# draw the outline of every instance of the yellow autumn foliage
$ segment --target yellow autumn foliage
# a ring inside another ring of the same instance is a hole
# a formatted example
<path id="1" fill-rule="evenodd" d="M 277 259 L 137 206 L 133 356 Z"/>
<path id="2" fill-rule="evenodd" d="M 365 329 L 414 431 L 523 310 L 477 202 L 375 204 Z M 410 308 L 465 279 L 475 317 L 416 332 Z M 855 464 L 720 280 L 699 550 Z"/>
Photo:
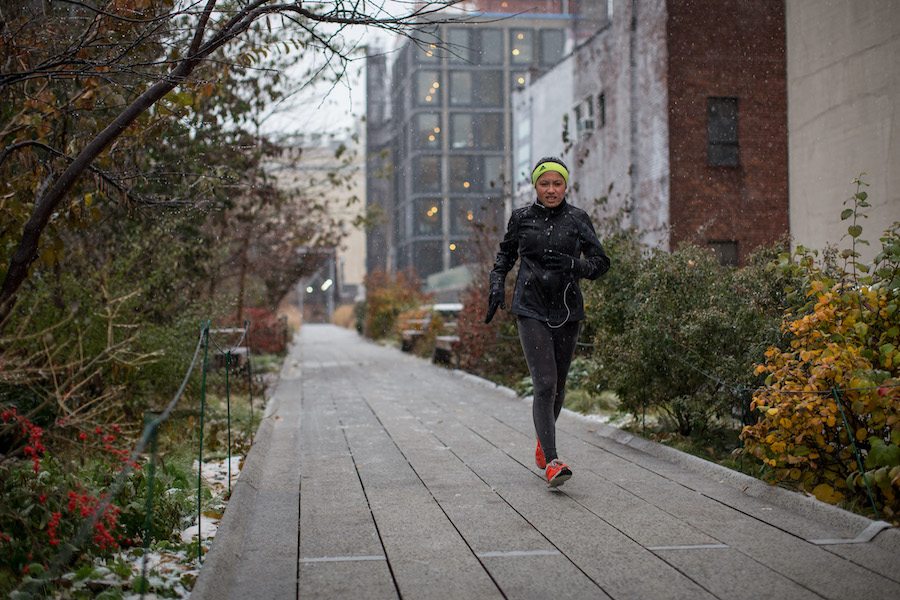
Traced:
<path id="1" fill-rule="evenodd" d="M 783 328 L 789 339 L 790 351 L 770 347 L 765 354 L 765 363 L 756 367 L 756 374 L 767 374 L 766 385 L 754 394 L 751 407 L 760 415 L 757 423 L 742 430 L 745 451 L 768 466 L 767 478 L 774 483 L 788 482 L 813 494 L 817 499 L 833 504 L 849 497 L 857 497 L 862 505 L 870 503 L 864 483 L 868 482 L 881 517 L 897 520 L 900 515 L 900 467 L 892 462 L 900 460 L 900 316 L 897 291 L 889 286 L 861 286 L 832 281 L 820 276 L 810 280 L 807 296 L 814 300 L 809 313 L 785 320 Z"/>

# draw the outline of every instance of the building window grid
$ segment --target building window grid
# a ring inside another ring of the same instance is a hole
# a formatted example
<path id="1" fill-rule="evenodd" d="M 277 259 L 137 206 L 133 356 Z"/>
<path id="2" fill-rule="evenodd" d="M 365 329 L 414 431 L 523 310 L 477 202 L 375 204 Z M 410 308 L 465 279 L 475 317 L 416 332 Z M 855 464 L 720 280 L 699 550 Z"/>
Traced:
<path id="1" fill-rule="evenodd" d="M 452 190 L 453 178 L 449 162 L 441 161 L 448 172 L 441 176 L 441 165 L 437 164 L 437 178 L 444 181 L 440 186 L 444 204 L 442 221 L 444 231 L 442 235 L 428 236 L 415 235 L 416 222 L 411 222 L 397 228 L 406 230 L 395 246 L 400 257 L 397 262 L 415 266 L 423 276 L 447 267 L 447 260 L 450 266 L 457 266 L 466 254 L 465 249 L 469 236 L 451 232 L 452 228 L 448 194 L 458 197 L 461 193 L 468 197 L 479 196 L 502 216 L 502 204 L 505 163 L 503 157 L 477 153 L 479 148 L 465 148 L 476 161 L 473 172 L 480 173 L 479 179 L 469 178 L 468 188 Z M 416 88 L 416 72 L 422 68 L 413 67 L 413 72 L 408 80 L 413 86 L 414 94 L 401 94 L 395 101 L 394 107 L 401 101 L 408 115 L 416 106 L 421 109 L 427 107 L 441 111 L 440 126 L 450 132 L 450 113 L 445 112 L 448 104 L 452 99 L 452 86 L 429 85 L 427 90 Z M 421 59 L 421 53 L 413 54 L 407 59 L 411 66 L 419 62 L 433 70 L 438 67 L 437 63 L 442 64 L 442 70 L 449 74 L 464 68 L 474 73 L 496 70 L 497 65 L 451 62 L 447 52 L 437 51 Z M 513 48 L 512 43 L 507 48 L 507 63 L 522 68 L 534 69 L 542 62 L 546 52 L 539 30 L 525 29 L 525 40 L 531 39 L 527 48 L 521 47 L 519 63 L 515 63 L 509 53 Z M 416 151 L 417 141 L 415 136 L 423 132 L 413 131 L 413 127 L 407 127 L 408 135 L 398 137 L 405 137 L 407 164 L 411 166 L 417 165 L 417 158 L 423 156 L 435 156 Z M 403 203 L 409 211 L 401 211 L 413 217 L 411 206 L 414 201 L 428 196 L 429 191 L 410 183 L 405 186 L 410 201 Z M 500 100 L 497 108 L 505 106 L 503 95 L 510 93 L 503 84 L 501 71 L 501 81 L 499 86 L 489 86 L 493 89 L 500 90 Z M 506 126 L 505 110 L 499 113 L 501 121 L 500 132 L 505 141 L 504 133 Z M 511 72 L 508 84 L 510 90 L 520 83 L 516 81 Z M 432 96 L 431 100 L 420 98 L 415 94 L 420 90 Z M 441 144 L 440 138 L 436 137 L 434 141 L 439 146 L 424 148 L 420 150 L 437 150 Z M 499 30 L 500 47 L 504 38 L 504 30 Z M 431 252 L 433 247 L 435 254 L 429 258 L 421 255 Z M 440 72 L 434 82 L 442 83 Z M 475 113 L 483 113 L 475 106 L 468 109 L 475 108 Z M 430 191 L 432 199 L 437 190 Z M 489 170 L 496 171 L 494 175 L 488 174 Z M 489 167 L 485 161 L 490 161 L 493 166 Z M 433 52 L 436 47 L 432 46 L 428 49 Z M 528 72 L 522 71 L 520 75 L 525 76 Z M 452 148 L 448 157 L 453 158 Z M 485 198 L 485 192 L 489 194 L 491 198 Z M 425 105 L 421 105 L 421 100 L 425 100 Z M 472 154 L 470 150 L 475 150 L 477 154 Z M 525 62 L 530 54 L 530 61 Z M 449 139 L 442 144 L 449 144 Z M 501 47 L 500 56 L 504 53 Z M 447 78 L 444 83 L 450 82 Z"/>

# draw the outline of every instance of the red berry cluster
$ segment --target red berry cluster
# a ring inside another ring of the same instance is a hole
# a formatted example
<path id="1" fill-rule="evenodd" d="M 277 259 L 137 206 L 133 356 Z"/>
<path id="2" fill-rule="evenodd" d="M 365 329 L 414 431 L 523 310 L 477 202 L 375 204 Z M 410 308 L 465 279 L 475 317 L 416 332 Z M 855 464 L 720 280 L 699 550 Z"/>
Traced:
<path id="1" fill-rule="evenodd" d="M 112 444 L 118 440 L 117 435 L 121 434 L 121 430 L 117 425 L 112 425 L 109 432 L 105 432 L 100 426 L 96 426 L 91 432 L 85 431 L 80 431 L 77 436 L 80 441 L 88 441 L 90 437 L 92 441 L 102 446 L 104 450 L 120 458 L 121 462 L 125 463 L 130 460 L 130 452 L 127 448 L 117 449 Z M 139 469 L 142 467 L 136 462 L 132 462 L 131 466 L 135 469 Z M 60 426 L 64 427 L 68 425 L 64 419 L 60 421 Z"/>
<path id="2" fill-rule="evenodd" d="M 16 408 L 12 407 L 0 413 L 0 419 L 5 423 L 14 423 L 20 426 L 20 431 L 22 435 L 27 441 L 26 445 L 23 451 L 24 456 L 32 458 L 33 463 L 33 468 L 35 472 L 40 471 L 40 455 L 46 450 L 41 441 L 43 433 L 42 428 L 37 426 L 32 423 L 25 417 L 18 414 Z"/>
<path id="3" fill-rule="evenodd" d="M 93 542 L 102 549 L 118 548 L 118 540 L 111 534 L 117 525 L 119 508 L 112 505 L 107 504 L 94 526 Z M 69 500 L 66 507 L 69 513 L 84 518 L 91 518 L 96 514 L 101 503 L 101 499 L 85 493 L 70 491 L 68 495 Z M 52 542 L 55 538 L 55 528 L 59 521 L 57 517 L 58 513 L 54 513 L 50 523 L 54 527 L 52 532 L 48 524 L 48 533 L 51 537 L 51 544 L 56 545 Z"/>

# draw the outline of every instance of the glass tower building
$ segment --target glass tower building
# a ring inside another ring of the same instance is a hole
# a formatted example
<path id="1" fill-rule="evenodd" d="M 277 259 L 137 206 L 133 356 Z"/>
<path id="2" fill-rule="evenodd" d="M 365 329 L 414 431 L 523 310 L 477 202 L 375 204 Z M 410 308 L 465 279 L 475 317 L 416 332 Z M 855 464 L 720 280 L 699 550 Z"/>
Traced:
<path id="1" fill-rule="evenodd" d="M 483 13 L 460 22 L 423 26 L 416 41 L 409 41 L 393 54 L 389 65 L 386 56 L 372 53 L 368 59 L 367 204 L 376 205 L 383 219 L 370 233 L 367 251 L 368 270 L 396 271 L 412 267 L 423 278 L 473 261 L 473 243 L 478 227 L 503 228 L 511 206 L 511 91 L 554 66 L 572 49 L 572 17 L 567 14 L 533 14 L 521 15 Z"/>

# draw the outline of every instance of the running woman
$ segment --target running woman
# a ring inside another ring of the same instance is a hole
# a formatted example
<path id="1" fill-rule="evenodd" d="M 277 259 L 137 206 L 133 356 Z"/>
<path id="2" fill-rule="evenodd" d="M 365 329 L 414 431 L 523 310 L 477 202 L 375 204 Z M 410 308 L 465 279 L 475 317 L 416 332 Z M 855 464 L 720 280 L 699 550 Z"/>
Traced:
<path id="1" fill-rule="evenodd" d="M 610 262 L 586 212 L 565 202 L 570 172 L 559 158 L 547 157 L 538 161 L 531 175 L 537 199 L 532 205 L 514 210 L 491 272 L 486 323 L 490 322 L 498 308 L 506 308 L 504 285 L 506 276 L 520 257 L 521 261 L 509 312 L 516 315 L 521 346 L 532 377 L 534 393 L 532 411 L 537 440 L 535 459 L 538 467 L 544 469 L 548 485 L 555 488 L 572 477 L 572 470 L 557 457 L 555 423 L 563 407 L 567 376 L 576 345 L 580 324 L 584 317 L 583 297 L 578 283 L 581 278 L 597 279 L 609 270 Z"/>

